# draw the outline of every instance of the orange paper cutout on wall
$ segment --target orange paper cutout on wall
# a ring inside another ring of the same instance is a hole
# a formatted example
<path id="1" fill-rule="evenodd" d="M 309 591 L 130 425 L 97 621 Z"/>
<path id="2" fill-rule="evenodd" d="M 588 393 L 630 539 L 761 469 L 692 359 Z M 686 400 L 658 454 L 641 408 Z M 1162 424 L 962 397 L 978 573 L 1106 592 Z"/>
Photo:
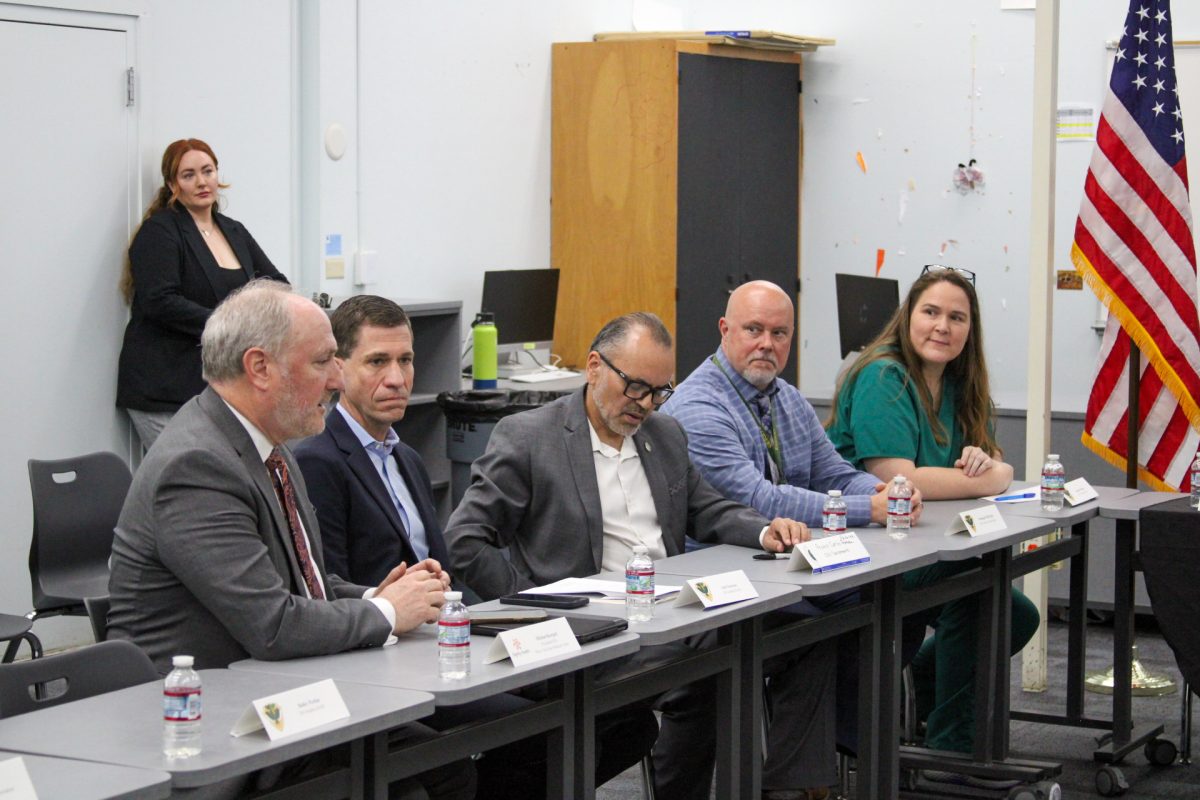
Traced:
<path id="1" fill-rule="evenodd" d="M 878 277 L 885 261 L 885 249 L 877 249 L 876 258 L 875 276 Z"/>

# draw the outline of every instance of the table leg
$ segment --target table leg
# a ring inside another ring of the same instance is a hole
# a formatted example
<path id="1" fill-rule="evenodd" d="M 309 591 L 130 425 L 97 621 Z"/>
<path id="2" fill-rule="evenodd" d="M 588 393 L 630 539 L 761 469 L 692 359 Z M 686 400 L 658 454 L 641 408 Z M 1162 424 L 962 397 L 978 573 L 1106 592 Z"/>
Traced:
<path id="1" fill-rule="evenodd" d="M 1080 542 L 1079 552 L 1069 560 L 1069 617 L 1067 673 L 1066 716 L 1069 722 L 1077 724 L 1084 719 L 1085 666 L 1087 623 L 1087 599 L 1089 530 L 1088 521 L 1075 524 L 1072 528 L 1072 537 Z"/>
<path id="2" fill-rule="evenodd" d="M 741 719 L 741 703 L 742 665 L 740 661 L 738 637 L 734 635 L 733 626 L 724 626 L 718 630 L 718 646 L 731 648 L 733 652 L 729 670 L 723 671 L 716 676 L 717 690 L 717 709 L 728 709 L 728 725 L 717 725 L 716 748 L 716 772 L 715 788 L 717 797 L 738 797 L 740 732 L 736 722 Z"/>
<path id="3" fill-rule="evenodd" d="M 873 800 L 889 800 L 899 795 L 900 685 L 900 622 L 899 604 L 900 578 L 896 577 L 882 580 L 865 587 L 862 593 L 863 602 L 869 602 L 872 608 L 871 625 L 859 629 L 859 687 L 857 777 L 857 797 Z"/>
<path id="4" fill-rule="evenodd" d="M 1002 570 L 998 562 L 999 551 L 985 554 L 982 558 L 982 568 L 990 577 L 987 587 L 978 593 L 978 635 L 976 640 L 975 691 L 975 723 L 974 760 L 985 763 L 992 760 L 996 745 L 993 718 L 996 711 L 997 681 L 996 669 L 998 662 L 1000 627 L 998 589 L 1002 576 Z"/>
<path id="5" fill-rule="evenodd" d="M 547 733 L 547 797 L 572 797 L 575 789 L 575 765 L 574 748 L 576 736 L 576 724 L 575 711 L 577 682 L 570 676 L 563 676 L 551 680 L 549 684 L 549 697 L 562 701 L 562 723 L 560 727 L 552 729 Z"/>
<path id="6" fill-rule="evenodd" d="M 762 768 L 764 758 L 763 685 L 762 643 L 763 625 L 761 615 L 736 624 L 735 634 L 738 644 L 742 678 L 738 683 L 740 719 L 730 718 L 729 724 L 737 724 L 740 731 L 739 738 L 741 742 L 739 772 L 740 790 L 737 796 L 755 798 L 761 794 Z"/>
<path id="7" fill-rule="evenodd" d="M 594 669 L 590 667 L 578 671 L 568 678 L 575 684 L 573 710 L 574 726 L 573 747 L 574 755 L 575 786 L 571 796 L 585 800 L 592 800 L 595 795 L 595 730 Z"/>
<path id="8" fill-rule="evenodd" d="M 1009 754 L 1009 702 L 1011 667 L 1011 639 L 1012 551 L 1008 547 L 994 553 L 996 573 L 996 579 L 992 593 L 995 603 L 996 626 L 995 631 L 997 635 L 993 649 L 995 671 L 993 680 L 994 706 L 992 716 L 992 742 L 991 757 L 997 761 L 1006 760 Z"/>
<path id="9" fill-rule="evenodd" d="M 1133 563 L 1136 540 L 1137 521 L 1133 520 L 1117 520 L 1114 559 L 1114 607 L 1113 614 L 1114 640 L 1113 735 L 1112 742 L 1114 751 L 1129 742 L 1132 729 L 1132 651 L 1134 631 L 1134 589 L 1135 581 Z"/>

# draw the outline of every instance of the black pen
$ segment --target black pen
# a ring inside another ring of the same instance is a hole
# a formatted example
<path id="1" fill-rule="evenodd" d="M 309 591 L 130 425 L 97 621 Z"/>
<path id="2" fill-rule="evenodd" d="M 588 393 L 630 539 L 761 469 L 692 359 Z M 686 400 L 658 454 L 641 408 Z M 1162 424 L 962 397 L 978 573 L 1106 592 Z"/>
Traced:
<path id="1" fill-rule="evenodd" d="M 775 560 L 781 557 L 781 554 L 765 552 L 756 554 L 752 558 L 755 560 Z"/>

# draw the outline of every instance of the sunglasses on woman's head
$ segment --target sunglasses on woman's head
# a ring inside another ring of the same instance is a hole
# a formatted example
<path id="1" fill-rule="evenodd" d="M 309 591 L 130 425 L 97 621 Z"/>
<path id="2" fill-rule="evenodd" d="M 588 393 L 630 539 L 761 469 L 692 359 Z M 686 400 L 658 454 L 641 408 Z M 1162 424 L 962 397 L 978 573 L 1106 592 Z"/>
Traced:
<path id="1" fill-rule="evenodd" d="M 922 270 L 921 275 L 928 273 L 946 272 L 946 271 L 958 273 L 970 281 L 973 287 L 975 285 L 976 273 L 970 270 L 962 268 L 938 264 L 926 264 Z"/>

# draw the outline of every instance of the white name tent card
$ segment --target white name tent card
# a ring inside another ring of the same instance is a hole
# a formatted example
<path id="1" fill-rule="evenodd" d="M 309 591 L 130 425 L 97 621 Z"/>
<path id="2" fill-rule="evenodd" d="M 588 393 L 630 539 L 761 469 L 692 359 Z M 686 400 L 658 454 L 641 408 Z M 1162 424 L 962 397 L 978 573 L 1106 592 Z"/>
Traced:
<path id="1" fill-rule="evenodd" d="M 681 606 L 699 602 L 706 609 L 754 598 L 759 596 L 742 569 L 715 575 L 689 579 L 681 590 L 675 604 Z"/>
<path id="2" fill-rule="evenodd" d="M 855 532 L 848 532 L 810 540 L 795 546 L 792 552 L 787 571 L 800 571 L 809 569 L 816 574 L 870 562 L 870 555 Z"/>
<path id="3" fill-rule="evenodd" d="M 350 714 L 332 678 L 276 694 L 253 700 L 250 707 L 239 718 L 230 732 L 236 738 L 261 729 L 265 730 L 270 740 L 274 741 L 306 731 L 337 720 L 348 718 Z"/>
<path id="4" fill-rule="evenodd" d="M 966 532 L 972 537 L 1000 532 L 1007 529 L 1007 525 L 1002 516 L 998 507 L 993 505 L 988 505 L 960 512 L 944 535 L 952 535 L 957 533 Z"/>
<path id="5" fill-rule="evenodd" d="M 0 797 L 4 800 L 37 800 L 37 795 L 23 758 L 17 757 L 0 760 Z"/>
<path id="6" fill-rule="evenodd" d="M 509 659 L 518 667 L 531 663 L 578 651 L 581 647 L 565 617 L 557 617 L 547 621 L 523 626 L 500 633 L 493 641 L 484 659 L 485 665 Z"/>
<path id="7" fill-rule="evenodd" d="M 1075 506 L 1080 504 L 1098 498 L 1098 492 L 1088 483 L 1086 479 L 1081 477 L 1064 484 L 1064 497 L 1071 506 Z"/>

